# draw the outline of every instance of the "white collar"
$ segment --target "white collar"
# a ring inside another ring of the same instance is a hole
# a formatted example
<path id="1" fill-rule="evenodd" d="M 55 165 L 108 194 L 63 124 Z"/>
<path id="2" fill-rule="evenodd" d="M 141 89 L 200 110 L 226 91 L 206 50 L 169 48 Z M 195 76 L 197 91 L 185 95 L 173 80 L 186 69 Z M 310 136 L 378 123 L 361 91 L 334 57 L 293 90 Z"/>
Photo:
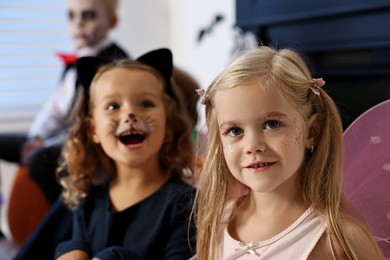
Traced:
<path id="1" fill-rule="evenodd" d="M 96 56 L 98 53 L 100 51 L 112 43 L 112 40 L 107 37 L 106 37 L 96 45 L 92 47 L 84 47 L 80 49 L 76 50 L 76 54 L 78 58 L 88 56 Z"/>

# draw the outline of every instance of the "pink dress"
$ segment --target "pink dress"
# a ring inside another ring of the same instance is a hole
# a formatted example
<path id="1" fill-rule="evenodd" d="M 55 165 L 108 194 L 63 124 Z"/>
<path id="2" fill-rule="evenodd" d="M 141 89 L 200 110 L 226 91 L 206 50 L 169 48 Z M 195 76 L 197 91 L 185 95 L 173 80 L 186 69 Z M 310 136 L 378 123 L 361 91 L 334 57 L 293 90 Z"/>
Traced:
<path id="1" fill-rule="evenodd" d="M 222 251 L 223 255 L 222 259 L 224 260 L 243 259 L 248 260 L 257 259 L 295 259 L 293 260 L 307 259 L 309 255 L 326 229 L 326 224 L 321 217 L 317 215 L 313 209 L 309 208 L 289 227 L 277 235 L 267 240 L 258 242 L 244 243 L 233 239 L 225 228 L 223 236 L 223 246 Z"/>

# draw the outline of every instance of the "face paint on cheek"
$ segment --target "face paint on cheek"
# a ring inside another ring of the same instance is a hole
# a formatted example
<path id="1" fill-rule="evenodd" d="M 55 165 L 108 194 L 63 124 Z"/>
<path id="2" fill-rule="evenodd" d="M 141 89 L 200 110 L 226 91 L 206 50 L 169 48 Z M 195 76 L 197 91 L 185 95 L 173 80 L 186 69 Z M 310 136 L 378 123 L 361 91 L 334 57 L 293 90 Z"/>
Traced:
<path id="1" fill-rule="evenodd" d="M 285 129 L 286 129 L 284 134 L 283 132 L 280 142 L 280 144 L 283 148 L 287 149 L 291 147 L 292 147 L 293 142 L 292 140 L 290 127 L 294 122 L 291 122 L 278 115 L 272 115 L 274 114 L 268 115 L 267 113 L 264 117 L 265 121 L 275 120 L 279 122 L 284 128 Z"/>
<path id="2" fill-rule="evenodd" d="M 280 142 L 283 147 L 287 149 L 290 148 L 294 147 L 296 145 L 300 146 L 302 133 L 301 127 L 298 124 L 296 118 L 293 118 L 295 119 L 291 122 L 290 126 L 286 132 L 286 133 L 283 134 L 283 137 L 281 141 Z"/>
<path id="3" fill-rule="evenodd" d="M 150 134 L 155 128 L 155 120 L 151 119 L 152 118 L 148 118 L 144 120 L 141 120 L 141 122 L 143 125 L 143 129 L 146 133 Z"/>
<path id="4" fill-rule="evenodd" d="M 289 139 L 288 135 L 286 134 L 284 134 L 282 140 L 281 139 L 280 143 L 282 146 L 283 147 L 287 149 L 290 148 L 291 142 Z"/>
<path id="5" fill-rule="evenodd" d="M 301 126 L 298 124 L 296 119 L 294 119 L 293 129 L 294 135 L 294 144 L 297 145 L 299 146 L 297 147 L 302 147 L 302 143 L 303 131 L 302 126 Z"/>
<path id="6" fill-rule="evenodd" d="M 233 154 L 234 150 L 232 149 L 234 148 L 229 145 L 223 145 L 223 149 L 225 154 Z"/>
<path id="7" fill-rule="evenodd" d="M 115 120 L 110 120 L 108 124 L 109 128 L 108 129 L 110 130 L 105 133 L 106 136 L 112 136 L 112 135 L 116 136 L 118 134 L 116 134 L 119 128 L 119 126 L 118 122 L 114 121 Z"/>
<path id="8" fill-rule="evenodd" d="M 300 146 L 302 142 L 301 143 L 302 135 L 302 129 L 300 128 L 298 128 L 295 135 L 295 144 L 299 146 Z"/>

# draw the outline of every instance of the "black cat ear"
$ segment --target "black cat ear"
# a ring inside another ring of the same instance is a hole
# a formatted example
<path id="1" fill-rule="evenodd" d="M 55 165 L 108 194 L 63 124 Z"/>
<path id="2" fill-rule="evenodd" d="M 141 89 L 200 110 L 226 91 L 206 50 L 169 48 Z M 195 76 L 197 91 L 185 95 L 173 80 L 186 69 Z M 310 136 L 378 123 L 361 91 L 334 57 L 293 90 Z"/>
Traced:
<path id="1" fill-rule="evenodd" d="M 172 96 L 173 92 L 172 87 L 170 81 L 172 75 L 173 67 L 173 57 L 172 53 L 169 49 L 165 48 L 160 48 L 162 49 L 157 49 L 144 54 L 138 58 L 137 57 L 137 61 L 150 66 L 154 68 L 161 73 L 163 77 L 167 87 L 167 93 Z"/>
<path id="2" fill-rule="evenodd" d="M 85 106 L 85 111 L 88 115 L 89 105 L 89 101 L 90 97 L 89 93 L 90 85 L 96 73 L 100 67 L 106 64 L 108 64 L 112 62 L 112 60 L 104 58 L 96 57 L 83 57 L 76 60 L 76 68 L 78 84 L 82 85 L 85 100 L 86 108 Z"/>
<path id="3" fill-rule="evenodd" d="M 113 62 L 113 60 L 97 57 L 83 57 L 78 59 L 76 63 L 76 67 L 79 83 L 81 84 L 85 91 L 86 97 L 90 96 L 89 95 L 89 90 L 91 82 L 99 68 L 102 66 Z"/>

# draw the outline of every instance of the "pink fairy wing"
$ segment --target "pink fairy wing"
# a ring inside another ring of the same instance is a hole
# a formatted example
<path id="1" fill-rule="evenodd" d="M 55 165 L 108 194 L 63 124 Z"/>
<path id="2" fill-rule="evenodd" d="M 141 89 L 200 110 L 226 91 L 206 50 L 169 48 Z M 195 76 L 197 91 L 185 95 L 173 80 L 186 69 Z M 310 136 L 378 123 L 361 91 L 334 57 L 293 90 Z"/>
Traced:
<path id="1" fill-rule="evenodd" d="M 375 106 L 368 110 L 360 116 L 348 127 L 344 133 L 345 157 L 344 192 L 347 199 L 370 227 L 375 236 L 379 239 L 389 240 L 389 242 L 378 242 L 386 257 L 390 257 L 390 151 L 390 99 Z"/>

